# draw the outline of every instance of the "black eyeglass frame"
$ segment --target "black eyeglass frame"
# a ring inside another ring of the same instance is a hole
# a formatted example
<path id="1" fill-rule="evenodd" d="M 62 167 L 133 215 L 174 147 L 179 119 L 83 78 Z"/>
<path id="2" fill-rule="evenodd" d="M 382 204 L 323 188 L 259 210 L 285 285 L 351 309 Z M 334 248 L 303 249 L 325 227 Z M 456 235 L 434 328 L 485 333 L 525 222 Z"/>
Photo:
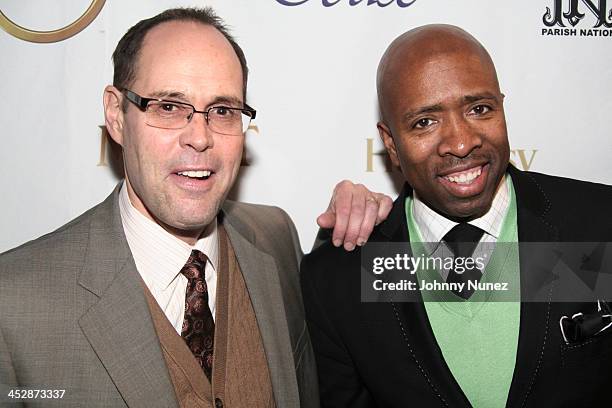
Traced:
<path id="1" fill-rule="evenodd" d="M 191 107 L 193 112 L 188 118 L 187 123 L 190 123 L 195 113 L 200 113 L 204 115 L 207 123 L 209 123 L 209 112 L 213 109 L 217 109 L 222 108 L 234 111 L 238 111 L 242 114 L 249 116 L 252 121 L 256 116 L 256 110 L 250 107 L 248 104 L 244 103 L 244 108 L 236 108 L 223 105 L 214 105 L 203 111 L 199 111 L 191 104 L 184 102 L 167 99 L 151 98 L 145 98 L 128 89 L 124 88 L 120 91 L 126 96 L 126 98 L 143 112 L 146 112 L 148 104 L 152 101 L 173 103 Z"/>

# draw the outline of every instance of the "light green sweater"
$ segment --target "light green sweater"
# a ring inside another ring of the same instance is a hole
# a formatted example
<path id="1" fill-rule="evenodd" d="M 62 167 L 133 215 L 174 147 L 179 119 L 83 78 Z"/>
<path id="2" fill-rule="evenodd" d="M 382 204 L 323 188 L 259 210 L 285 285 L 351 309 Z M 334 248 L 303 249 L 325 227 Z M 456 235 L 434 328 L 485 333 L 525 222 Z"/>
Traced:
<path id="1" fill-rule="evenodd" d="M 477 291 L 466 301 L 449 291 L 421 291 L 430 324 L 445 361 L 457 382 L 473 406 L 491 408 L 505 406 L 515 366 L 520 322 L 520 284 L 516 202 L 513 189 L 510 182 L 510 205 L 494 250 L 485 268 L 480 283 L 507 283 L 507 290 Z M 405 204 L 408 227 L 414 256 L 425 254 L 424 247 L 421 243 L 421 235 L 412 215 L 412 199 L 408 198 Z M 417 270 L 418 281 L 442 281 L 438 270 Z"/>

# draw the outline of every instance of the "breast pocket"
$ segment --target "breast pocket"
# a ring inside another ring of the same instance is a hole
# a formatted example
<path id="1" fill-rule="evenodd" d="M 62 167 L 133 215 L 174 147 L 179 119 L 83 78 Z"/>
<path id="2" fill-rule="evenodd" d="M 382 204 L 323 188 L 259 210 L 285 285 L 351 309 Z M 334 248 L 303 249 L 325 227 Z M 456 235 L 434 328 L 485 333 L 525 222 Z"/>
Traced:
<path id="1" fill-rule="evenodd" d="M 596 367 L 607 367 L 606 372 L 612 367 L 612 327 L 605 332 L 588 339 L 582 342 L 574 344 L 562 344 L 561 349 L 561 365 L 564 370 L 592 370 Z"/>
<path id="2" fill-rule="evenodd" d="M 576 344 L 561 344 L 561 366 L 558 373 L 559 379 L 555 383 L 556 391 L 553 398 L 559 398 L 558 403 L 550 406 L 571 407 L 595 407 L 612 406 L 612 394 L 610 390 L 610 382 L 612 362 L 612 332 L 608 332 Z"/>

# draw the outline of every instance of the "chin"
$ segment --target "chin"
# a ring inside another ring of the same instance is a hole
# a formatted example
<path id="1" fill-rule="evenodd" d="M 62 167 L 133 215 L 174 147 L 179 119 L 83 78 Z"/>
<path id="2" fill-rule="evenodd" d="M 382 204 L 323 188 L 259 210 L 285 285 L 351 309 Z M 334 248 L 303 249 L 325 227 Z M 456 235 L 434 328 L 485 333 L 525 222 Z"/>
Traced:
<path id="1" fill-rule="evenodd" d="M 191 231 L 202 230 L 212 222 L 215 218 L 216 214 L 208 215 L 196 218 L 192 217 L 188 219 L 184 219 L 176 223 L 176 228 L 187 231 Z"/>
<path id="2" fill-rule="evenodd" d="M 182 211 L 182 214 L 171 214 L 167 217 L 158 219 L 164 224 L 171 229 L 181 231 L 195 231 L 202 230 L 214 220 L 217 214 L 213 209 L 208 209 L 205 211 L 198 211 L 194 210 L 188 211 L 190 210 Z"/>
<path id="3" fill-rule="evenodd" d="M 478 218 L 486 214 L 490 207 L 491 202 L 487 205 L 482 205 L 470 206 L 470 208 L 453 209 L 454 218 L 460 218 L 468 221 L 474 219 Z"/>

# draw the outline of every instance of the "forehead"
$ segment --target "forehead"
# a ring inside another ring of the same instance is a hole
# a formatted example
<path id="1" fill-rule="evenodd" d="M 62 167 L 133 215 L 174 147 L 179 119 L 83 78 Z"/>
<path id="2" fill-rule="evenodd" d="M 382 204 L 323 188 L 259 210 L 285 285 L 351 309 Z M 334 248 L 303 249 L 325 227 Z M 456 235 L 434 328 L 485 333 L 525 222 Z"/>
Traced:
<path id="1" fill-rule="evenodd" d="M 242 93 L 242 72 L 239 60 L 229 41 L 214 27 L 197 22 L 185 21 L 174 21 L 161 24 L 151 29 L 145 36 L 136 65 L 134 82 L 148 91 L 170 90 L 182 92 L 188 95 L 203 92 L 219 94 Z"/>
<path id="2" fill-rule="evenodd" d="M 461 100 L 467 96 L 486 93 L 499 95 L 499 87 L 494 67 L 490 60 L 475 52 L 452 52 L 431 55 L 420 58 L 407 58 L 396 78 L 394 86 L 397 92 L 393 92 L 396 104 L 398 99 L 410 105 L 418 107 L 433 104 L 446 104 Z"/>

